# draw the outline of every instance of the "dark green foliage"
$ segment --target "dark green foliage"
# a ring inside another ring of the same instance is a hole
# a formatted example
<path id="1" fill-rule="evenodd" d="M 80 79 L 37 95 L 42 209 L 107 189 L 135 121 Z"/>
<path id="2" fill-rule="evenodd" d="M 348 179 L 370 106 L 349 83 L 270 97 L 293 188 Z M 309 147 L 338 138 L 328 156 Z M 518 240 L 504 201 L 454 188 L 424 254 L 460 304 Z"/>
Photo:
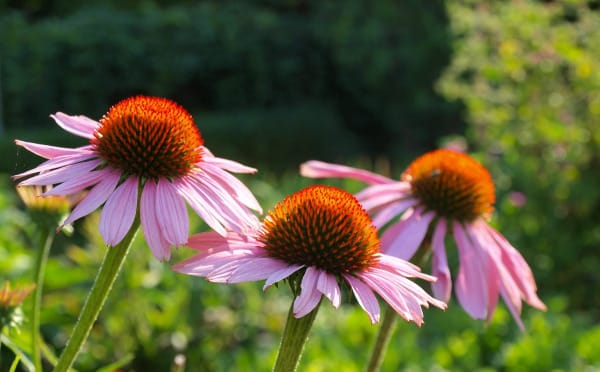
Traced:
<path id="1" fill-rule="evenodd" d="M 460 130 L 460 104 L 448 104 L 433 91 L 433 84 L 450 58 L 446 14 L 441 0 L 424 5 L 420 1 L 398 2 L 389 0 L 376 2 L 290 2 L 274 4 L 267 2 L 202 2 L 196 5 L 157 6 L 151 3 L 141 6 L 126 3 L 116 8 L 95 4 L 66 12 L 61 8 L 56 13 L 40 10 L 44 17 L 13 11 L 0 17 L 0 57 L 4 114 L 0 119 L 7 128 L 34 128 L 48 125 L 47 115 L 58 110 L 98 118 L 116 101 L 134 94 L 147 94 L 165 96 L 177 101 L 192 112 L 252 109 L 257 110 L 317 101 L 332 111 L 346 131 L 360 137 L 361 151 L 373 156 L 401 154 L 407 148 L 418 150 L 433 146 L 438 136 Z M 277 139 L 262 131 L 252 131 L 254 137 L 263 136 L 262 146 Z M 334 142 L 326 146 L 345 146 Z"/>

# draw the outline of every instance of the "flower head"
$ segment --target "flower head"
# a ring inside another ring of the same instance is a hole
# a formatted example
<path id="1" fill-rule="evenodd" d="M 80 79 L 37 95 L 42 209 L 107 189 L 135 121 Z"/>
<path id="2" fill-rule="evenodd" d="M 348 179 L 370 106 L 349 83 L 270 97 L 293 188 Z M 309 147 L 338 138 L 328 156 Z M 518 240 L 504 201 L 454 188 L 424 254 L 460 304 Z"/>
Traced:
<path id="1" fill-rule="evenodd" d="M 72 203 L 70 199 L 64 196 L 58 195 L 42 196 L 42 194 L 51 188 L 40 186 L 23 186 L 17 188 L 17 193 L 27 208 L 32 219 L 37 225 L 49 228 L 53 228 L 64 219 L 67 214 Z"/>
<path id="2" fill-rule="evenodd" d="M 383 251 L 387 254 L 409 260 L 425 242 L 431 242 L 432 258 L 432 273 L 438 280 L 432 284 L 434 296 L 447 302 L 450 298 L 452 283 L 445 248 L 445 237 L 451 233 L 458 247 L 460 266 L 455 281 L 455 291 L 459 302 L 468 314 L 477 319 L 491 319 L 500 294 L 504 300 L 519 326 L 524 328 L 520 317 L 522 299 L 533 307 L 544 310 L 545 306 L 536 294 L 536 285 L 531 270 L 521 255 L 502 235 L 487 223 L 495 202 L 494 185 L 489 172 L 478 162 L 464 153 L 441 149 L 424 154 L 411 163 L 398 181 L 366 171 L 345 166 L 315 161 L 306 162 L 301 167 L 301 174 L 311 177 L 345 177 L 358 179 L 371 184 L 355 196 L 372 215 L 374 224 L 379 227 L 387 227 L 381 238 Z"/>
<path id="3" fill-rule="evenodd" d="M 78 203 L 64 223 L 68 224 L 92 212 L 104 204 L 100 220 L 100 231 L 106 243 L 112 246 L 120 242 L 131 228 L 138 210 L 146 240 L 157 259 L 170 259 L 170 245 L 178 246 L 187 243 L 189 228 L 186 202 L 199 214 L 210 227 L 224 236 L 228 230 L 242 233 L 257 226 L 258 220 L 249 209 L 261 211 L 260 206 L 250 191 L 237 179 L 227 172 L 252 173 L 256 170 L 232 161 L 215 157 L 206 147 L 191 115 L 175 102 L 159 97 L 135 96 L 115 104 L 98 122 L 84 116 L 71 116 L 60 112 L 51 116 L 59 126 L 71 133 L 89 140 L 89 145 L 72 149 L 32 143 L 16 140 L 16 144 L 48 160 L 37 167 L 13 177 L 18 179 L 35 175 L 20 182 L 20 186 L 33 185 L 57 185 L 43 195 L 72 195 L 90 188 L 89 193 Z"/>
<path id="4" fill-rule="evenodd" d="M 26 297 L 32 292 L 35 287 L 35 284 L 31 284 L 13 289 L 11 289 L 10 282 L 6 280 L 3 287 L 0 291 L 0 333 L 5 325 L 10 328 L 19 326 L 23 320 L 23 315 L 20 306 Z"/>
<path id="5" fill-rule="evenodd" d="M 379 293 L 401 316 L 420 325 L 423 317 L 421 306 L 434 305 L 445 309 L 445 304 L 432 298 L 418 286 L 406 277 L 415 277 L 431 281 L 432 277 L 421 273 L 417 267 L 405 261 L 381 253 L 377 232 L 366 212 L 352 195 L 345 191 L 334 187 L 317 185 L 309 187 L 287 197 L 273 208 L 264 219 L 262 226 L 253 233 L 243 236 L 233 233 L 225 238 L 212 233 L 201 233 L 190 238 L 189 246 L 202 252 L 195 256 L 174 266 L 175 270 L 186 274 L 206 277 L 209 281 L 231 283 L 266 279 L 265 289 L 282 279 L 301 280 L 299 294 L 294 303 L 294 315 L 299 319 L 315 308 L 324 294 L 337 309 L 341 302 L 341 290 L 338 282 L 346 283 L 352 290 L 359 304 L 367 313 L 373 323 L 379 321 L 379 306 L 373 291 Z"/>

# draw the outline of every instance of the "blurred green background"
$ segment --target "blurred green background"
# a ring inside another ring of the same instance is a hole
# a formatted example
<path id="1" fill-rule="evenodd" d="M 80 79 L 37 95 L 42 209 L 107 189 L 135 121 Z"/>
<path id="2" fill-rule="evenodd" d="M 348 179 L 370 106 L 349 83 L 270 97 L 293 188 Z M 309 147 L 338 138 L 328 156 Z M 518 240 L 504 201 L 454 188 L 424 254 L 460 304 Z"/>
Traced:
<path id="1" fill-rule="evenodd" d="M 160 95 L 176 100 L 193 114 L 207 145 L 215 154 L 259 168 L 259 174 L 242 178 L 267 210 L 286 195 L 314 182 L 297 176 L 299 163 L 312 158 L 345 163 L 397 176 L 415 156 L 442 145 L 464 146 L 491 170 L 497 187 L 497 204 L 493 222 L 523 254 L 533 269 L 541 297 L 550 308 L 545 314 L 524 306 L 525 334 L 520 332 L 501 303 L 490 326 L 470 319 L 453 300 L 446 312 L 427 310 L 424 327 L 400 323 L 382 370 L 593 371 L 600 368 L 600 173 L 600 0 L 494 1 L 310 1 L 306 0 L 200 1 L 0 0 L 0 279 L 30 282 L 38 232 L 16 196 L 9 177 L 42 161 L 12 144 L 15 138 L 56 145 L 77 146 L 84 143 L 58 129 L 48 115 L 57 111 L 99 118 L 114 102 L 134 94 Z M 176 355 L 184 355 L 188 371 L 270 370 L 291 297 L 284 286 L 262 293 L 260 283 L 226 286 L 171 273 L 170 264 L 156 262 L 140 236 L 76 366 L 80 371 L 95 370 L 117 361 L 123 371 L 170 370 Z M 76 224 L 73 237 L 58 235 L 48 266 L 41 330 L 50 350 L 60 353 L 105 250 L 97 231 L 97 215 Z M 303 371 L 362 371 L 377 328 L 350 302 L 337 311 L 327 304 L 322 306 L 300 367 Z M 28 327 L 11 336 L 27 350 Z M 330 181 L 355 192 L 361 188 L 357 182 Z M 3 348 L 1 370 L 7 369 L 12 353 Z M 173 263 L 190 255 L 184 247 L 175 254 Z M 194 232 L 207 229 L 194 219 Z"/>

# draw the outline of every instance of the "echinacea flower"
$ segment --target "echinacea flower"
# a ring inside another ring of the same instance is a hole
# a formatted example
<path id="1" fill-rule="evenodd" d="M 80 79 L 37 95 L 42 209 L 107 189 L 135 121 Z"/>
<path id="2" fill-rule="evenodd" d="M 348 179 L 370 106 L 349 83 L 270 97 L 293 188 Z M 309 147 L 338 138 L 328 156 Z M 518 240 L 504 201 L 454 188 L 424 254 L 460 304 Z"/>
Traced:
<path id="1" fill-rule="evenodd" d="M 90 144 L 77 148 L 63 148 L 16 140 L 16 144 L 48 160 L 35 168 L 13 177 L 18 179 L 37 174 L 21 182 L 20 185 L 58 185 L 43 195 L 71 195 L 90 188 L 86 196 L 78 203 L 63 224 L 67 224 L 89 214 L 103 205 L 99 229 L 106 243 L 113 246 L 123 239 L 133 224 L 138 209 L 145 238 L 155 256 L 160 260 L 170 258 L 170 246 L 178 246 L 187 243 L 189 228 L 186 202 L 213 229 L 224 236 L 228 230 L 242 233 L 258 225 L 258 220 L 249 209 L 261 211 L 260 206 L 250 191 L 237 179 L 227 172 L 252 173 L 257 170 L 232 161 L 216 157 L 207 149 L 191 115 L 175 102 L 164 98 L 144 96 L 136 96 L 118 102 L 98 121 L 82 116 L 72 116 L 59 112 L 51 116 L 61 128 L 75 135 L 88 139 Z"/>
<path id="2" fill-rule="evenodd" d="M 264 289 L 284 279 L 300 280 L 300 292 L 293 305 L 293 313 L 296 318 L 300 318 L 311 312 L 325 295 L 337 309 L 341 302 L 341 291 L 339 283 L 344 283 L 351 288 L 358 303 L 370 317 L 372 323 L 378 322 L 380 315 L 379 305 L 373 291 L 377 292 L 395 311 L 407 320 L 421 325 L 423 315 L 421 307 L 431 304 L 444 309 L 446 304 L 431 297 L 419 286 L 406 278 L 418 278 L 431 281 L 436 279 L 422 273 L 418 267 L 406 261 L 381 253 L 377 231 L 366 212 L 351 194 L 335 187 L 318 185 L 308 187 L 287 197 L 276 205 L 267 215 L 261 227 L 252 234 L 244 236 L 232 233 L 225 238 L 213 233 L 200 233 L 190 238 L 189 246 L 201 253 L 173 266 L 177 272 L 204 277 L 213 282 L 232 283 L 266 279 Z"/>
<path id="3" fill-rule="evenodd" d="M 41 196 L 45 191 L 49 191 L 52 187 L 38 186 L 22 186 L 17 188 L 17 192 L 27 209 L 34 223 L 45 228 L 52 229 L 65 218 L 68 213 L 70 206 L 73 204 L 68 196 L 56 195 Z"/>
<path id="4" fill-rule="evenodd" d="M 523 329 L 520 313 L 522 300 L 543 311 L 546 307 L 536 294 L 536 286 L 531 269 L 517 250 L 496 230 L 487 223 L 495 202 L 494 185 L 488 170 L 466 154 L 444 149 L 440 149 L 423 155 L 410 164 L 398 181 L 364 170 L 316 161 L 305 162 L 301 167 L 301 174 L 310 177 L 346 177 L 360 180 L 372 184 L 356 195 L 363 207 L 373 215 L 373 223 L 380 228 L 389 224 L 382 236 L 382 248 L 385 253 L 404 259 L 411 259 L 425 240 L 431 239 L 432 261 L 432 275 L 438 279 L 432 286 L 435 297 L 447 302 L 451 296 L 452 283 L 445 248 L 445 236 L 452 234 L 457 245 L 460 265 L 455 281 L 455 292 L 459 302 L 466 312 L 473 318 L 491 320 L 500 294 L 519 327 Z M 400 216 L 398 221 L 393 220 Z"/>
<path id="5" fill-rule="evenodd" d="M 35 284 L 30 284 L 23 286 L 19 286 L 13 289 L 11 289 L 10 281 L 5 281 L 4 285 L 0 291 L 0 334 L 4 327 L 13 328 L 20 326 L 23 320 L 23 315 L 20 306 L 25 299 L 35 288 Z"/>

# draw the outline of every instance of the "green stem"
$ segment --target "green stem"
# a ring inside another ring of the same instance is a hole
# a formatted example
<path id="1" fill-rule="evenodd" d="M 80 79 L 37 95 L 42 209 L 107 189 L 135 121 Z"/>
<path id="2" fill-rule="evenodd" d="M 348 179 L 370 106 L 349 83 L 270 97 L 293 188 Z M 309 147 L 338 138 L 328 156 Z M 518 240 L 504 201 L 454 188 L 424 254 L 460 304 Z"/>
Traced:
<path id="1" fill-rule="evenodd" d="M 383 318 L 372 353 L 366 371 L 369 372 L 376 372 L 380 370 L 382 364 L 390 341 L 393 334 L 396 322 L 398 317 L 395 311 L 389 304 L 385 303 L 384 307 L 385 307 Z M 427 238 L 421 245 L 418 250 L 410 261 L 421 267 L 428 259 L 430 255 L 429 242 Z"/>
<path id="2" fill-rule="evenodd" d="M 393 308 L 386 303 L 384 304 L 385 308 L 383 318 L 371 356 L 367 369 L 368 372 L 374 372 L 379 371 L 385 355 L 387 348 L 392 336 L 398 316 Z"/>
<path id="3" fill-rule="evenodd" d="M 296 370 L 310 330 L 315 319 L 321 302 L 308 314 L 301 318 L 295 318 L 293 312 L 293 302 L 290 307 L 277 358 L 273 371 L 276 372 L 292 372 Z"/>
<path id="4" fill-rule="evenodd" d="M 140 223 L 138 214 L 130 230 L 120 243 L 107 249 L 107 253 L 101 266 L 90 293 L 79 316 L 66 347 L 62 353 L 54 370 L 56 372 L 66 372 L 72 365 L 75 359 L 87 337 L 107 297 L 127 255 L 132 242 L 138 230 Z"/>
<path id="5" fill-rule="evenodd" d="M 52 228 L 43 228 L 41 234 L 41 242 L 43 242 L 42 248 L 38 250 L 34 270 L 34 281 L 36 285 L 35 290 L 31 318 L 31 343 L 32 357 L 36 371 L 42 371 L 42 365 L 40 347 L 40 313 L 46 266 L 49 254 L 55 235 Z"/>

